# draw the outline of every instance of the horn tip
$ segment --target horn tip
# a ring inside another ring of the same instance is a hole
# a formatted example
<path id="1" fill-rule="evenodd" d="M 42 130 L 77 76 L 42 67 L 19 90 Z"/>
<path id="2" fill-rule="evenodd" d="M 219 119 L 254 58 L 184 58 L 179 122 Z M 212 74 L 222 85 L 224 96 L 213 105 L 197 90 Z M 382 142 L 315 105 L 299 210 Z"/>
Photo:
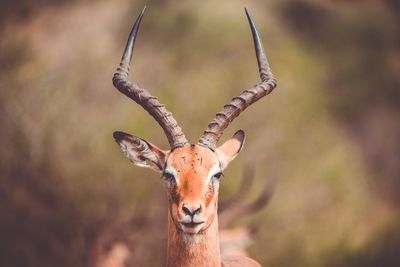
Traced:
<path id="1" fill-rule="evenodd" d="M 147 7 L 145 4 L 142 10 L 141 15 L 143 15 Z"/>
<path id="2" fill-rule="evenodd" d="M 247 8 L 246 7 L 244 8 L 246 15 L 246 16 L 250 18 L 250 14 Z"/>

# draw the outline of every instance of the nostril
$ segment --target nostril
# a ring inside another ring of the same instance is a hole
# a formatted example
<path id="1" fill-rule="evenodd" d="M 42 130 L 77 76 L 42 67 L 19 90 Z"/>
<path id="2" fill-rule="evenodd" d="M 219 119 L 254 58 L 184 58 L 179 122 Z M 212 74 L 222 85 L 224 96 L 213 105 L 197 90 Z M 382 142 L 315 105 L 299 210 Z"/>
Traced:
<path id="1" fill-rule="evenodd" d="M 195 215 L 200 213 L 202 209 L 201 205 L 189 205 L 183 204 L 182 206 L 182 210 L 186 216 L 187 215 L 188 215 L 192 217 Z"/>
<path id="2" fill-rule="evenodd" d="M 190 210 L 184 205 L 183 204 L 182 209 L 186 216 L 187 215 L 192 216 L 192 214 Z"/>
<path id="3" fill-rule="evenodd" d="M 193 214 L 199 214 L 201 211 L 201 205 L 199 205 L 198 208 L 193 211 Z"/>

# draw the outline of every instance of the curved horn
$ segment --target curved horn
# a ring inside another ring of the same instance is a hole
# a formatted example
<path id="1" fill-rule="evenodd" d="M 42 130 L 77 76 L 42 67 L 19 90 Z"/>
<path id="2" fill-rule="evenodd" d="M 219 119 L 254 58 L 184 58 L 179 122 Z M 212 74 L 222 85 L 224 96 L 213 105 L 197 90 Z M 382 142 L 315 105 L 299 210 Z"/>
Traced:
<path id="1" fill-rule="evenodd" d="M 137 18 L 134 24 L 130 34 L 119 66 L 113 77 L 113 84 L 119 91 L 127 96 L 143 107 L 159 124 L 163 129 L 170 145 L 173 148 L 185 145 L 188 142 L 182 130 L 177 123 L 177 121 L 173 118 L 172 113 L 167 111 L 164 105 L 158 101 L 157 97 L 153 96 L 146 90 L 141 88 L 135 83 L 128 80 L 129 67 L 133 53 L 134 45 L 139 27 L 146 8 L 145 6 Z"/>
<path id="2" fill-rule="evenodd" d="M 256 55 L 257 58 L 260 76 L 262 82 L 249 89 L 243 91 L 240 95 L 233 98 L 231 102 L 225 105 L 222 111 L 217 113 L 213 120 L 209 123 L 207 128 L 199 140 L 199 144 L 208 147 L 213 150 L 218 142 L 224 131 L 229 125 L 232 120 L 236 118 L 239 114 L 256 101 L 272 92 L 276 85 L 276 81 L 271 71 L 266 57 L 264 51 L 263 46 L 255 25 L 246 8 L 245 11 L 249 22 L 253 37 Z"/>

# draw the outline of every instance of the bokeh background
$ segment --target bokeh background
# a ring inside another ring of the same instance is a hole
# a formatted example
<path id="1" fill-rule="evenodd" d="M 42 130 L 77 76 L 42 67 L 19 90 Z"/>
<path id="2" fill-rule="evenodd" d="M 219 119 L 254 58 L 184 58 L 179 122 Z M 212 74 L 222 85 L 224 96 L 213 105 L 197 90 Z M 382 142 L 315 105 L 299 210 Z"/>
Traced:
<path id="1" fill-rule="evenodd" d="M 262 37 L 267 54 L 278 81 L 278 88 L 237 118 L 225 133 L 224 139 L 240 128 L 247 132 L 247 142 L 240 156 L 230 165 L 223 178 L 220 195 L 223 200 L 234 195 L 240 187 L 244 166 L 250 162 L 256 171 L 251 193 L 243 197 L 250 200 L 258 195 L 266 179 L 273 175 L 278 177 L 273 199 L 261 211 L 236 219 L 229 227 L 254 224 L 258 230 L 248 252 L 264 266 L 393 267 L 400 265 L 400 3 L 395 0 L 336 1 L 330 0 L 234 1 L 130 1 L 2 0 L 0 11 L 0 267 L 26 266 L 91 266 L 98 242 L 104 242 L 106 251 L 114 238 L 128 245 L 131 254 L 126 266 L 164 266 L 166 251 L 166 200 L 163 183 L 157 174 L 131 165 L 111 138 L 113 130 L 121 130 L 143 137 L 165 149 L 169 147 L 160 127 L 145 111 L 113 88 L 111 78 L 120 58 L 131 24 L 145 3 L 148 7 L 137 41 L 131 78 L 160 98 L 174 114 L 190 140 L 195 142 L 215 113 L 232 97 L 259 81 L 251 36 L 243 8 L 249 7 Z"/>

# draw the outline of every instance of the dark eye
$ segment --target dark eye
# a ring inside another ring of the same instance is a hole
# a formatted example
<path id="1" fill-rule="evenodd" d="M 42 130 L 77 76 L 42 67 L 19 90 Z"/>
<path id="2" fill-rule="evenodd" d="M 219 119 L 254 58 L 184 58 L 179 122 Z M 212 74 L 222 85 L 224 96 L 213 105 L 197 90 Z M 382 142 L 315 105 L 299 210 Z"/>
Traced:
<path id="1" fill-rule="evenodd" d="M 167 172 L 165 173 L 164 174 L 164 179 L 167 181 L 171 182 L 175 181 L 175 178 L 173 174 Z"/>
<path id="2" fill-rule="evenodd" d="M 221 173 L 223 172 L 218 172 L 220 173 L 216 173 L 212 178 L 213 179 L 219 180 L 223 174 Z"/>

